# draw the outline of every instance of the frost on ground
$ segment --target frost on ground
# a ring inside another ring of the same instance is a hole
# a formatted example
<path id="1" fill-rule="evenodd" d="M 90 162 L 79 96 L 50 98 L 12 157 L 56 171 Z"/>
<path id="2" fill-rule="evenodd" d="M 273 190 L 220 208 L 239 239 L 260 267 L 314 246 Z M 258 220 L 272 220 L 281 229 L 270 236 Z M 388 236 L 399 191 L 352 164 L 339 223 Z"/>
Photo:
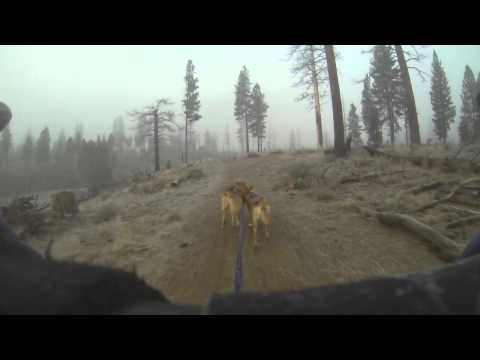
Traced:
<path id="1" fill-rule="evenodd" d="M 408 191 L 413 187 L 436 180 L 451 181 L 463 178 L 461 174 L 444 173 L 436 169 L 428 169 L 401 162 L 393 164 L 388 159 L 368 157 L 365 153 L 355 153 L 348 159 L 334 160 L 312 151 L 296 154 L 278 153 L 227 161 L 213 160 L 203 162 L 189 168 L 181 167 L 162 172 L 149 181 L 104 194 L 81 204 L 79 216 L 59 224 L 44 237 L 31 239 L 31 245 L 42 251 L 51 237 L 55 240 L 52 257 L 106 265 L 130 270 L 135 267 L 140 276 L 152 285 L 160 289 L 174 302 L 204 304 L 214 292 L 232 292 L 237 234 L 227 221 L 226 230 L 220 231 L 220 195 L 226 186 L 239 179 L 246 180 L 271 203 L 273 216 L 272 237 L 268 242 L 263 239 L 263 229 L 259 230 L 260 249 L 254 249 L 249 237 L 244 252 L 244 290 L 268 291 L 301 288 L 349 281 L 374 276 L 423 271 L 444 263 L 425 243 L 403 230 L 384 226 L 371 216 L 371 211 L 386 210 L 405 212 L 432 199 L 432 192 L 427 192 L 414 196 Z M 439 207 L 418 214 L 418 219 L 442 231 L 453 215 Z M 462 243 L 475 228 L 470 226 L 465 237 L 458 232 L 446 234 Z M 361 177 L 362 181 L 349 181 L 353 177 Z"/>

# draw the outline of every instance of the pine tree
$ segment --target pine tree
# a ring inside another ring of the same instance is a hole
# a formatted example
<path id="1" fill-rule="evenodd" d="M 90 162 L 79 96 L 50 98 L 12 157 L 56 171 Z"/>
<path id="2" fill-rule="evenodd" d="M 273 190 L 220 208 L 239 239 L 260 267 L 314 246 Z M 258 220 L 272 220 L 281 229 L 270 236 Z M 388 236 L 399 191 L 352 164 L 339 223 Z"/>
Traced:
<path id="1" fill-rule="evenodd" d="M 110 183 L 112 179 L 113 169 L 112 154 L 113 136 L 110 142 L 107 140 L 98 140 L 95 142 L 91 140 L 87 142 L 86 141 L 82 141 L 80 148 L 78 164 L 78 171 L 84 183 L 95 191 L 99 188 Z M 96 159 L 93 163 L 91 159 Z"/>
<path id="2" fill-rule="evenodd" d="M 77 171 L 76 173 L 77 165 L 77 146 L 74 139 L 70 136 L 65 143 L 65 149 L 62 166 L 65 181 L 64 186 L 69 186 L 77 183 Z"/>
<path id="3" fill-rule="evenodd" d="M 211 148 L 211 138 L 210 133 L 207 129 L 204 134 L 204 147 L 207 152 L 209 152 Z"/>
<path id="4" fill-rule="evenodd" d="M 201 119 L 201 115 L 199 113 L 200 108 L 200 104 L 198 86 L 198 79 L 195 75 L 195 68 L 193 64 L 192 60 L 188 60 L 186 69 L 185 82 L 186 86 L 185 95 L 183 102 L 184 111 L 185 117 L 185 162 L 188 163 L 188 146 L 189 142 L 188 139 L 192 129 L 195 122 Z"/>
<path id="5" fill-rule="evenodd" d="M 372 80 L 371 91 L 374 97 L 375 104 L 379 112 L 380 120 L 382 125 L 386 124 L 389 130 L 390 140 L 391 145 L 395 144 L 395 133 L 401 130 L 398 120 L 404 109 L 404 95 L 403 97 L 404 87 L 400 75 L 400 71 L 397 66 L 393 50 L 390 46 L 384 45 L 376 45 L 373 49 L 373 57 L 371 63 L 370 75 Z"/>
<path id="6" fill-rule="evenodd" d="M 301 142 L 301 138 L 300 129 L 297 129 L 296 134 L 296 138 L 295 140 L 297 149 L 301 149 L 302 147 Z"/>
<path id="7" fill-rule="evenodd" d="M 236 119 L 240 124 L 240 135 L 244 130 L 244 135 L 239 136 L 240 143 L 242 144 L 242 139 L 245 143 L 245 149 L 248 155 L 249 151 L 249 131 L 251 119 L 250 120 L 251 106 L 251 83 L 249 77 L 249 73 L 246 67 L 244 66 L 239 75 L 237 84 L 235 86 L 235 94 L 234 115 Z"/>
<path id="8" fill-rule="evenodd" d="M 50 136 L 48 126 L 41 131 L 41 132 L 39 137 L 37 141 L 35 153 L 36 155 L 36 159 L 37 163 L 41 166 L 46 166 L 49 164 L 50 158 Z"/>
<path id="9" fill-rule="evenodd" d="M 367 74 L 364 80 L 364 87 L 362 93 L 362 118 L 364 125 L 366 131 L 368 136 L 367 144 L 377 147 L 381 146 L 383 142 L 383 138 L 381 124 L 377 108 L 376 108 L 373 96 L 371 92 L 371 88 L 370 79 L 369 75 Z"/>
<path id="10" fill-rule="evenodd" d="M 450 89 L 446 75 L 441 63 L 435 51 L 433 53 L 431 87 L 430 94 L 433 113 L 433 117 L 432 119 L 434 126 L 434 131 L 439 140 L 442 144 L 446 143 L 449 129 L 450 131 L 450 126 L 454 121 L 456 110 L 451 98 Z"/>
<path id="11" fill-rule="evenodd" d="M 74 140 L 75 144 L 77 147 L 78 150 L 83 140 L 83 125 L 81 124 L 79 124 L 76 126 Z"/>
<path id="12" fill-rule="evenodd" d="M 12 135 L 10 130 L 10 126 L 7 125 L 4 129 L 1 134 L 0 147 L 0 159 L 2 160 L 2 164 L 0 164 L 1 165 L 6 168 L 8 164 L 9 157 L 12 151 L 13 145 L 12 139 Z"/>
<path id="13" fill-rule="evenodd" d="M 476 83 L 474 75 L 470 67 L 467 65 L 465 69 L 463 82 L 462 85 L 462 91 L 461 98 L 462 102 L 460 119 L 459 130 L 460 142 L 463 144 L 468 144 L 476 140 L 474 137 L 474 110 Z"/>
<path id="14" fill-rule="evenodd" d="M 293 152 L 296 150 L 296 142 L 294 129 L 290 131 L 289 142 L 289 149 L 292 153 Z"/>
<path id="15" fill-rule="evenodd" d="M 125 134 L 125 130 L 123 118 L 121 116 L 114 119 L 112 135 L 113 135 L 114 148 L 113 151 L 121 153 L 124 151 L 127 144 L 127 139 Z"/>
<path id="16" fill-rule="evenodd" d="M 225 133 L 225 145 L 227 153 L 231 153 L 230 135 L 229 129 L 227 124 L 226 126 Z"/>
<path id="17" fill-rule="evenodd" d="M 474 118 L 473 131 L 473 135 L 477 142 L 480 141 L 480 73 L 478 73 L 477 78 L 476 87 L 473 101 L 474 103 Z"/>
<path id="18" fill-rule="evenodd" d="M 26 168 L 30 167 L 33 154 L 34 146 L 34 140 L 29 130 L 24 143 L 22 147 L 22 155 L 24 163 Z"/>
<path id="19" fill-rule="evenodd" d="M 55 163 L 60 163 L 64 157 L 64 153 L 66 149 L 66 140 L 65 131 L 62 129 L 59 133 L 58 137 L 53 146 L 52 152 L 53 152 L 54 159 Z"/>
<path id="20" fill-rule="evenodd" d="M 355 147 L 359 147 L 363 145 L 363 142 L 361 138 L 361 132 L 360 119 L 357 113 L 357 108 L 353 105 L 355 104 L 351 104 L 350 111 L 348 117 L 348 136 L 352 136 L 352 145 Z"/>
<path id="21" fill-rule="evenodd" d="M 239 121 L 239 126 L 236 131 L 236 132 L 238 139 L 241 153 L 245 152 L 246 148 L 245 135 L 245 125 L 244 121 Z"/>
<path id="22" fill-rule="evenodd" d="M 251 114 L 251 125 L 250 123 L 252 136 L 257 138 L 258 152 L 261 152 L 263 140 L 266 136 L 266 121 L 268 106 L 265 101 L 264 96 L 258 83 L 253 87 L 252 93 Z"/>

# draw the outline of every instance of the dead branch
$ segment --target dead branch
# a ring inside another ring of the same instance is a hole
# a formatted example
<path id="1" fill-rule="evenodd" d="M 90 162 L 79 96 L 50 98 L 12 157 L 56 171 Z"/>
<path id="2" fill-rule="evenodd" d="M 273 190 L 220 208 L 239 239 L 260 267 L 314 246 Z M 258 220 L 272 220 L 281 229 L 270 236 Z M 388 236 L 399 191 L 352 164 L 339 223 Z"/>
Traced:
<path id="1" fill-rule="evenodd" d="M 340 180 L 339 183 L 341 184 L 353 182 L 359 182 L 365 180 L 379 177 L 388 176 L 404 172 L 406 170 L 397 170 L 392 172 L 384 173 L 373 173 L 361 176 L 354 176 L 346 177 Z"/>
<path id="2" fill-rule="evenodd" d="M 466 147 L 465 143 L 464 145 L 460 146 L 460 147 L 456 153 L 451 160 L 455 160 Z"/>
<path id="3" fill-rule="evenodd" d="M 417 208 L 411 212 L 418 212 L 432 207 L 440 203 L 442 203 L 451 200 L 462 187 L 470 183 L 480 181 L 480 178 L 476 177 L 478 178 L 474 178 L 468 179 L 462 182 L 455 187 L 449 194 L 442 198 Z"/>
<path id="4" fill-rule="evenodd" d="M 480 150 L 479 150 L 470 161 L 471 161 L 473 164 L 479 155 L 480 157 Z"/>
<path id="5" fill-rule="evenodd" d="M 324 169 L 324 170 L 321 175 L 321 178 L 324 179 L 326 174 L 327 173 L 329 169 L 333 167 L 333 164 L 332 164 L 328 166 Z"/>
<path id="6" fill-rule="evenodd" d="M 403 158 L 402 156 L 398 155 L 389 154 L 374 148 L 370 146 L 363 146 L 363 148 L 367 151 L 369 155 L 373 157 L 376 156 L 381 156 L 393 159 L 398 158 Z"/>
<path id="7" fill-rule="evenodd" d="M 438 253 L 438 255 L 448 261 L 455 261 L 461 253 L 461 249 L 455 242 L 441 234 L 427 225 L 422 223 L 411 217 L 406 215 L 395 213 L 377 213 L 377 217 L 379 221 L 388 226 L 397 226 L 405 229 L 416 235 L 427 243 L 432 249 Z"/>
<path id="8" fill-rule="evenodd" d="M 454 207 L 456 206 L 444 205 L 443 204 L 442 208 L 446 209 L 453 210 L 466 213 L 471 215 L 475 215 L 480 216 L 480 212 L 469 209 Z"/>
<path id="9" fill-rule="evenodd" d="M 449 228 L 454 228 L 462 225 L 469 224 L 479 221 L 480 221 L 480 215 L 476 215 L 474 216 L 466 217 L 466 218 L 451 222 L 446 225 L 446 228 L 451 229 Z"/>
<path id="10" fill-rule="evenodd" d="M 420 193 L 423 192 L 432 190 L 444 185 L 444 182 L 438 181 L 430 183 L 421 185 L 413 188 L 407 191 L 407 192 L 411 193 L 415 195 Z"/>
<path id="11" fill-rule="evenodd" d="M 413 156 L 394 154 L 390 154 L 380 150 L 374 148 L 369 146 L 362 147 L 367 151 L 370 156 L 380 156 L 385 157 L 392 160 L 403 160 L 408 161 L 416 165 L 420 165 L 426 161 L 427 161 L 428 166 L 444 167 L 448 167 L 471 166 L 472 163 L 471 160 L 461 159 L 456 159 L 461 152 L 462 148 L 455 154 L 453 158 L 435 158 L 424 156 Z"/>
<path id="12" fill-rule="evenodd" d="M 472 199 L 463 195 L 456 194 L 454 198 L 449 199 L 449 202 L 468 206 L 477 207 L 480 205 L 478 200 Z"/>

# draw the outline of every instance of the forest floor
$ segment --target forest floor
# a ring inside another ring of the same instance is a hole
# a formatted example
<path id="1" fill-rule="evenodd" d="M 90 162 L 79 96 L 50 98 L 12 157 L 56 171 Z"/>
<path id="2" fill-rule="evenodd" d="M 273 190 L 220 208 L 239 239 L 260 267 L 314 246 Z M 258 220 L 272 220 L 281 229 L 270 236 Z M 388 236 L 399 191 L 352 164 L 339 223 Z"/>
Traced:
<path id="1" fill-rule="evenodd" d="M 409 189 L 436 181 L 460 181 L 469 175 L 460 172 L 446 173 L 438 169 L 415 166 L 406 162 L 395 163 L 385 158 L 371 158 L 362 150 L 357 150 L 347 159 L 330 159 L 317 152 L 271 153 L 252 158 L 202 161 L 189 168 L 183 166 L 164 171 L 150 180 L 115 191 L 108 191 L 80 204 L 80 213 L 50 227 L 46 234 L 27 240 L 35 248 L 43 252 L 49 239 L 54 239 L 52 254 L 54 258 L 99 264 L 130 270 L 134 267 L 148 283 L 164 292 L 170 300 L 181 303 L 205 304 L 212 294 L 233 291 L 235 257 L 239 230 L 233 229 L 228 219 L 225 230 L 220 229 L 220 193 L 239 178 L 252 184 L 257 192 L 266 197 L 272 206 L 273 221 L 270 241 L 263 238 L 263 228 L 259 229 L 260 247 L 254 250 L 249 230 L 244 255 L 244 290 L 265 291 L 294 289 L 346 282 L 375 276 L 395 275 L 428 270 L 446 263 L 421 240 L 404 230 L 383 225 L 366 210 L 383 210 L 403 212 L 434 200 L 433 193 L 428 191 L 413 196 Z M 414 215 L 417 219 L 431 226 L 463 246 L 476 229 L 474 225 L 468 225 L 459 230 L 447 230 L 444 225 L 461 216 L 442 206 L 437 206 Z M 172 181 L 185 175 L 193 169 L 201 169 L 206 176 L 187 179 L 175 187 L 168 186 Z M 316 180 L 295 189 L 290 185 L 299 176 Z M 342 183 L 342 179 L 374 173 L 381 175 L 362 180 Z"/>

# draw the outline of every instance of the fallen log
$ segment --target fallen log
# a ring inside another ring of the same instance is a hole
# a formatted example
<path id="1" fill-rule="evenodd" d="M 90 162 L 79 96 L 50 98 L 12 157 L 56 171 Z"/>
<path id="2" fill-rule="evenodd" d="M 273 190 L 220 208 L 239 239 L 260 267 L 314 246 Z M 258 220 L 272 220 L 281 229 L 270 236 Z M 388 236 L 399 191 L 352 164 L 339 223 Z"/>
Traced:
<path id="1" fill-rule="evenodd" d="M 480 215 L 476 215 L 474 216 L 466 217 L 466 218 L 451 222 L 446 225 L 446 228 L 451 229 L 449 228 L 454 228 L 462 225 L 469 224 L 479 221 L 480 221 Z"/>
<path id="2" fill-rule="evenodd" d="M 354 176 L 346 177 L 340 180 L 339 183 L 342 184 L 352 182 L 357 182 L 378 177 L 394 175 L 395 174 L 404 172 L 406 170 L 396 170 L 398 171 L 394 171 L 387 173 L 373 173 L 361 176 Z"/>
<path id="3" fill-rule="evenodd" d="M 177 180 L 172 181 L 170 184 L 171 187 L 176 187 L 181 183 L 181 179 L 177 179 Z"/>
<path id="4" fill-rule="evenodd" d="M 407 191 L 408 192 L 413 194 L 416 195 L 423 192 L 433 190 L 445 184 L 441 181 L 436 181 L 431 183 L 421 185 L 413 188 Z"/>
<path id="5" fill-rule="evenodd" d="M 467 179 L 456 186 L 449 194 L 442 198 L 422 206 L 421 206 L 411 212 L 418 212 L 432 207 L 440 203 L 442 203 L 449 200 L 453 198 L 460 189 L 464 186 L 470 183 L 480 181 L 480 178 L 476 177 L 476 178 Z"/>
<path id="6" fill-rule="evenodd" d="M 469 167 L 473 171 L 478 171 L 477 167 L 473 164 L 471 160 L 464 159 L 450 158 L 437 158 L 426 156 L 415 156 L 395 154 L 391 154 L 369 146 L 365 146 L 363 147 L 371 157 L 380 156 L 388 158 L 392 160 L 403 160 L 411 162 L 415 165 L 420 166 L 426 162 L 427 162 L 426 166 L 432 167 L 434 166 L 454 170 L 461 166 Z"/>
<path id="7" fill-rule="evenodd" d="M 468 206 L 477 207 L 480 205 L 480 204 L 479 200 L 473 199 L 470 198 L 463 195 L 460 195 L 456 194 L 453 198 L 449 199 L 449 202 L 455 203 Z"/>
<path id="8" fill-rule="evenodd" d="M 332 168 L 334 164 L 331 164 L 327 166 L 324 170 L 321 175 L 321 178 L 324 179 L 326 174 L 330 168 Z"/>
<path id="9" fill-rule="evenodd" d="M 440 257 L 448 261 L 454 261 L 461 255 L 461 248 L 454 242 L 427 225 L 422 223 L 411 217 L 406 215 L 394 213 L 383 213 L 381 212 L 376 214 L 379 221 L 386 225 L 393 226 L 397 226 L 405 229 L 416 235 L 420 238 L 426 241 L 428 245 L 432 247 L 433 250 L 437 252 Z"/>
<path id="10" fill-rule="evenodd" d="M 453 210 L 466 213 L 472 215 L 479 215 L 480 217 L 480 212 L 469 209 L 454 207 L 456 206 L 443 205 L 442 208 L 449 210 Z"/>

